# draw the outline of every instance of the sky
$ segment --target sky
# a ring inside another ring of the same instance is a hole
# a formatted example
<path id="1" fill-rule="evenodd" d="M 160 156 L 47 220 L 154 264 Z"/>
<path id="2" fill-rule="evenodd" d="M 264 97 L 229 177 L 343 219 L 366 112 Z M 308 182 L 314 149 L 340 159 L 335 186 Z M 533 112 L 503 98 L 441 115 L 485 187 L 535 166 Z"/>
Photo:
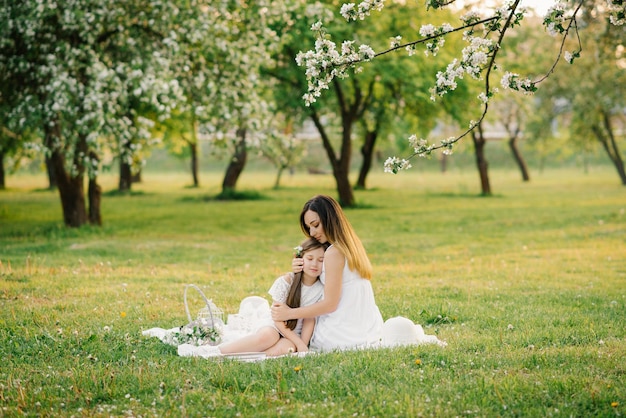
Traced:
<path id="1" fill-rule="evenodd" d="M 543 17 L 547 11 L 549 7 L 555 4 L 555 1 L 549 0 L 521 0 L 520 6 L 534 9 L 538 15 Z M 470 3 L 477 4 L 490 5 L 493 7 L 494 4 L 500 5 L 504 4 L 502 0 L 483 0 L 479 2 L 475 0 Z M 465 2 L 462 0 L 457 2 L 460 6 Z"/>
<path id="2" fill-rule="evenodd" d="M 520 4 L 521 6 L 535 9 L 538 15 L 544 16 L 550 6 L 551 6 L 555 3 L 553 1 L 541 0 L 522 0 Z"/>

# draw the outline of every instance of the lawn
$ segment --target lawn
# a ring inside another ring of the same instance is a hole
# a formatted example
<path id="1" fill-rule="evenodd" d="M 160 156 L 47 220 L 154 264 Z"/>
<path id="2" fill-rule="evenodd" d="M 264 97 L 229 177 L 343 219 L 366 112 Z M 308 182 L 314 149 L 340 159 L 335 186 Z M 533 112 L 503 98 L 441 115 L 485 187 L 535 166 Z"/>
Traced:
<path id="1" fill-rule="evenodd" d="M 330 417 L 577 416 L 609 417 L 626 415 L 626 192 L 609 166 L 585 172 L 573 169 L 546 170 L 524 184 L 515 171 L 491 170 L 493 197 L 479 197 L 477 174 L 473 171 L 441 173 L 413 171 L 397 175 L 371 174 L 368 190 L 355 192 L 359 207 L 345 212 L 366 246 L 374 267 L 373 286 L 383 317 L 407 316 L 447 342 L 448 347 L 422 346 L 324 354 L 247 363 L 177 357 L 175 348 L 140 335 L 147 328 L 181 326 L 186 320 L 183 302 L 184 283 L 196 283 L 226 313 L 235 313 L 242 298 L 252 295 L 264 296 L 276 276 L 289 270 L 292 249 L 303 239 L 297 219 L 303 203 L 316 193 L 336 194 L 331 176 L 286 175 L 279 190 L 272 189 L 274 178 L 271 172 L 244 172 L 239 187 L 257 200 L 215 201 L 222 174 L 204 173 L 200 189 L 188 188 L 188 175 L 146 173 L 130 195 L 116 195 L 114 175 L 101 178 L 105 193 L 102 205 L 104 226 L 68 229 L 63 226 L 58 193 L 45 190 L 45 177 L 25 174 L 8 178 L 8 190 L 0 191 L 0 416 L 293 416 Z M 193 302 L 192 310 L 201 308 L 200 300 Z"/>

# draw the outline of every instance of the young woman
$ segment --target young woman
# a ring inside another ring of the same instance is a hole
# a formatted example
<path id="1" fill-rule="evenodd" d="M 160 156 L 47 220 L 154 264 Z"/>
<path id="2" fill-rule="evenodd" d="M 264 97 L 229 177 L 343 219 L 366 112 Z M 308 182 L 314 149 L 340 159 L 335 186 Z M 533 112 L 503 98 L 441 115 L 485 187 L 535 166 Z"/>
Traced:
<path id="1" fill-rule="evenodd" d="M 308 351 L 308 347 L 315 325 L 315 318 L 297 320 L 269 322 L 260 324 L 256 332 L 231 342 L 224 343 L 218 346 L 204 346 L 196 347 L 185 345 L 179 346 L 178 351 L 180 355 L 189 355 L 205 357 L 252 352 L 263 352 L 268 356 L 278 356 L 293 352 L 303 352 Z M 303 268 L 301 272 L 286 274 L 276 279 L 269 292 L 275 303 L 282 303 L 295 308 L 308 305 L 319 301 L 323 295 L 323 286 L 319 280 L 326 246 L 322 243 L 309 237 L 296 250 L 295 257 L 303 260 Z"/>
<path id="2" fill-rule="evenodd" d="M 374 346 L 381 342 L 383 319 L 375 301 L 371 284 L 372 267 L 364 248 L 340 206 L 334 199 L 328 196 L 317 195 L 305 203 L 300 216 L 300 223 L 304 234 L 322 243 L 331 244 L 324 254 L 323 269 L 320 279 L 324 286 L 323 300 L 311 305 L 292 308 L 278 301 L 272 304 L 272 320 L 277 321 L 317 317 L 317 321 L 310 345 L 312 350 L 323 351 Z M 300 261 L 296 259 L 294 263 L 294 270 Z"/>

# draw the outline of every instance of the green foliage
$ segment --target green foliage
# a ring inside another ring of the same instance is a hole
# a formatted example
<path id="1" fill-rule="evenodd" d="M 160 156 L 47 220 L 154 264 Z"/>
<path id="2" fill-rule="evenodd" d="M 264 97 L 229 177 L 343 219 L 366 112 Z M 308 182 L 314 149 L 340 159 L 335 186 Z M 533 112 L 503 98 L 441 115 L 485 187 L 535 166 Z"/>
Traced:
<path id="1" fill-rule="evenodd" d="M 604 151 L 614 163 L 618 171 L 623 163 L 623 150 L 620 149 L 619 140 L 624 138 L 622 127 L 626 125 L 626 116 L 623 109 L 626 105 L 626 95 L 623 90 L 626 80 L 626 71 L 624 71 L 624 47 L 626 36 L 624 29 L 610 24 L 609 19 L 593 18 L 596 12 L 605 17 L 606 9 L 595 12 L 591 8 L 601 2 L 590 2 L 584 10 L 585 21 L 581 26 L 579 35 L 584 48 L 578 57 L 570 63 L 565 58 L 561 58 L 557 72 L 547 80 L 538 93 L 538 101 L 541 105 L 538 114 L 544 114 L 544 125 L 551 122 L 555 135 L 548 137 L 548 141 L 558 140 L 559 135 L 566 138 L 575 152 L 589 153 L 593 148 L 592 143 L 602 143 Z M 565 54 L 570 54 L 578 45 L 572 41 L 564 46 Z M 622 182 L 626 182 L 626 174 L 621 167 Z"/>
<path id="2" fill-rule="evenodd" d="M 104 3 L 96 1 L 83 2 L 79 7 L 71 1 L 44 1 L 37 3 L 7 4 L 0 13 L 0 55 L 5 63 L 0 74 L 3 86 L 0 92 L 3 106 L 9 109 L 4 124 L 18 135 L 34 130 L 38 138 L 46 138 L 31 145 L 42 151 L 61 151 L 67 161 L 67 170 L 70 176 L 82 175 L 83 169 L 95 176 L 105 153 L 125 154 L 125 148 L 129 147 L 138 152 L 151 136 L 147 131 L 152 124 L 147 115 L 166 117 L 173 107 L 178 95 L 176 86 L 169 83 L 166 59 L 157 59 L 168 48 L 169 20 L 163 17 L 173 15 L 174 6 L 167 2 L 148 3 L 142 0 Z M 128 151 L 128 158 L 132 157 L 132 151 Z M 32 138 L 22 138 L 24 142 Z"/>
<path id="3" fill-rule="evenodd" d="M 31 147 L 40 154 L 50 156 L 60 177 L 74 180 L 69 186 L 59 183 L 64 199 L 64 217 L 71 226 L 80 226 L 86 222 L 81 185 L 85 172 L 93 179 L 116 158 L 137 169 L 153 147 L 165 134 L 173 150 L 180 153 L 181 147 L 198 144 L 197 132 L 202 124 L 205 136 L 228 136 L 225 144 L 239 141 L 229 132 L 239 129 L 257 130 L 247 140 L 262 141 L 272 109 L 265 98 L 270 83 L 258 74 L 259 67 L 268 61 L 271 49 L 281 43 L 269 26 L 273 21 L 279 21 L 290 2 L 192 0 L 181 2 L 167 0 L 95 1 L 43 0 L 38 2 L 8 2 L 0 10 L 0 151 L 0 157 Z M 4 132 L 9 132 L 18 139 L 17 143 L 8 141 Z"/>
<path id="4" fill-rule="evenodd" d="M 372 190 L 357 192 L 363 207 L 347 210 L 347 216 L 363 240 L 376 270 L 372 284 L 384 319 L 402 314 L 422 324 L 426 332 L 449 342 L 447 347 L 425 346 L 292 357 L 253 363 L 180 358 L 173 347 L 141 336 L 141 331 L 155 326 L 172 327 L 187 323 L 183 303 L 184 283 L 194 283 L 226 313 L 235 313 L 243 296 L 264 295 L 276 276 L 288 270 L 294 246 L 303 238 L 297 220 L 302 203 L 316 193 L 334 193 L 332 178 L 299 174 L 285 180 L 285 188 L 273 190 L 273 173 L 243 174 L 241 188 L 262 193 L 267 199 L 233 201 L 203 200 L 214 190 L 184 188 L 186 175 L 147 175 L 137 188 L 142 194 L 110 197 L 103 202 L 104 228 L 66 229 L 59 224 L 57 196 L 50 192 L 34 192 L 40 179 L 27 176 L 12 178 L 13 188 L 2 193 L 0 204 L 0 357 L 0 406 L 3 416 L 353 416 L 617 416 L 626 414 L 626 315 L 626 264 L 622 253 L 626 233 L 623 191 L 609 168 L 596 166 L 587 176 L 573 169 L 550 170 L 521 185 L 517 172 L 494 170 L 500 196 L 480 199 L 474 192 L 474 175 L 415 171 L 393 176 L 376 173 L 371 177 Z M 115 177 L 102 177 L 105 190 L 116 188 Z M 219 174 L 212 173 L 206 180 L 219 183 Z"/>

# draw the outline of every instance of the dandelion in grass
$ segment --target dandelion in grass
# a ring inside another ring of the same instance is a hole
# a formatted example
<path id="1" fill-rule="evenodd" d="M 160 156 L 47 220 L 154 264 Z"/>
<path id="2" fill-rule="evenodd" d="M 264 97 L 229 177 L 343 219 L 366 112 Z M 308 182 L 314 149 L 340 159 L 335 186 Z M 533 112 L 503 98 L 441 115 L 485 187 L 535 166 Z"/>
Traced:
<path id="1" fill-rule="evenodd" d="M 295 373 L 296 372 L 300 372 L 302 370 L 302 366 L 300 365 L 296 366 L 294 368 Z"/>
<path id="2" fill-rule="evenodd" d="M 416 359 L 415 362 L 415 364 L 419 366 L 419 365 L 423 364 L 422 363 L 421 359 Z"/>
<path id="3" fill-rule="evenodd" d="M 619 402 L 613 402 L 612 401 L 611 406 L 615 408 L 619 406 Z"/>
<path id="4" fill-rule="evenodd" d="M 121 318 L 125 318 L 127 314 L 125 313 L 127 312 L 122 311 L 121 313 L 120 311 L 120 316 Z"/>

